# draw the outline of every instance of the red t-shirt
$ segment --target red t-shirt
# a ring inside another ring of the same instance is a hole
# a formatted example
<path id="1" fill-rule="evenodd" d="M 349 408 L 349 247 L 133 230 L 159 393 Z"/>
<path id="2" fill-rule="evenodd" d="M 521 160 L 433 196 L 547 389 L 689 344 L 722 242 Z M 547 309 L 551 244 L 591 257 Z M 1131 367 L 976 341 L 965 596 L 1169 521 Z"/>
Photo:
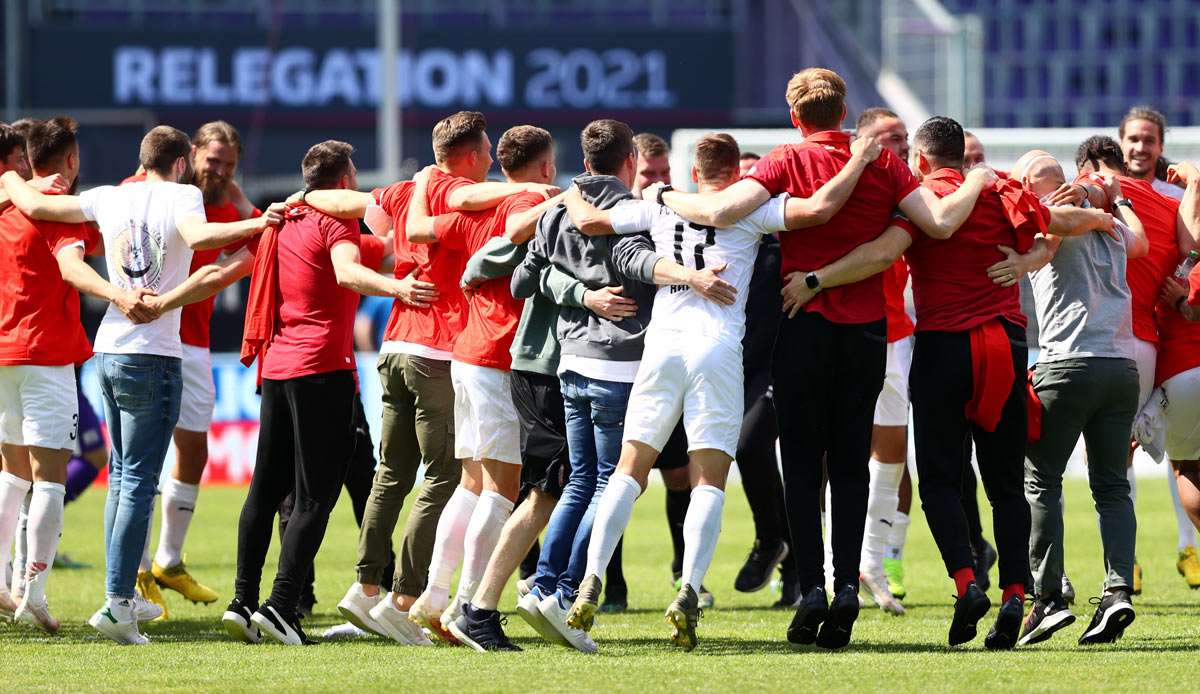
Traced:
<path id="1" fill-rule="evenodd" d="M 417 270 L 417 279 L 435 284 L 439 298 L 428 308 L 414 307 L 396 300 L 385 329 L 384 341 L 400 341 L 413 343 L 448 352 L 452 351 L 456 340 L 466 323 L 466 303 L 459 285 L 467 257 L 461 248 L 449 248 L 439 244 L 412 244 L 407 239 L 404 226 L 414 186 L 410 180 L 372 191 L 377 203 L 393 218 L 396 265 L 395 276 L 404 277 Z M 442 215 L 451 211 L 446 202 L 448 196 L 456 188 L 473 183 L 470 179 L 453 176 L 436 169 L 428 183 L 428 209 L 432 216 Z"/>
<path id="2" fill-rule="evenodd" d="M 5 250 L 0 255 L 0 272 L 6 279 L 0 283 L 0 366 L 31 365 L 56 366 L 82 363 L 92 356 L 92 349 L 81 323 L 79 292 L 62 278 L 56 257 L 61 248 L 83 241 L 86 251 L 94 247 L 100 238 L 88 224 L 67 224 L 31 220 L 13 206 L 9 206 L 0 213 L 0 245 Z"/>
<path id="3" fill-rule="evenodd" d="M 1039 230 L 1033 219 L 1016 229 L 1011 223 L 1000 196 L 994 188 L 982 193 L 964 224 L 949 239 L 939 240 L 925 235 L 910 224 L 903 225 L 913 237 L 913 243 L 905 254 L 912 275 L 914 300 L 917 318 L 915 331 L 967 331 L 996 317 L 1000 317 L 1023 328 L 1028 321 L 1021 310 L 1019 286 L 1001 288 L 987 276 L 986 268 L 1006 258 L 996 246 L 1004 245 L 1025 253 Z M 941 198 L 955 192 L 964 182 L 962 172 L 951 169 L 939 169 L 924 178 L 922 184 Z M 1048 217 L 1049 211 L 1041 207 L 1043 219 Z M 1033 193 L 1025 193 L 1035 200 Z"/>
<path id="4" fill-rule="evenodd" d="M 914 324 L 906 311 L 905 298 L 904 294 L 909 275 L 907 262 L 902 258 L 897 260 L 894 264 L 882 273 L 887 323 L 887 339 L 889 343 L 895 342 L 914 334 Z"/>
<path id="5" fill-rule="evenodd" d="M 1131 292 L 1133 331 L 1137 338 L 1155 344 L 1159 342 L 1159 327 L 1155 320 L 1155 308 L 1164 282 L 1174 271 L 1180 260 L 1180 252 L 1176 233 L 1179 201 L 1160 194 L 1144 181 L 1124 176 L 1118 176 L 1123 195 L 1131 199 L 1136 214 L 1143 224 L 1149 245 L 1148 255 L 1127 260 L 1127 282 Z"/>
<path id="6" fill-rule="evenodd" d="M 885 149 L 879 158 L 863 172 L 853 193 L 841 210 L 824 225 L 780 233 L 783 278 L 796 271 L 806 272 L 818 269 L 842 257 L 860 245 L 875 239 L 886 229 L 899 202 L 919 185 L 906 164 Z M 793 196 L 810 197 L 841 170 L 850 158 L 849 135 L 838 131 L 823 131 L 808 136 L 803 143 L 778 146 L 752 168 L 746 177 L 757 181 L 773 195 L 787 192 Z M 855 324 L 876 321 L 885 316 L 882 276 L 876 275 L 856 283 L 825 289 L 804 306 L 804 310 L 817 312 L 834 323 Z"/>
<path id="7" fill-rule="evenodd" d="M 356 293 L 337 284 L 330 252 L 335 245 L 346 241 L 359 246 L 361 234 L 356 221 L 337 219 L 309 208 L 293 208 L 292 214 L 298 216 L 285 222 L 279 233 L 277 255 L 278 283 L 276 335 L 263 361 L 262 378 L 277 380 L 295 378 L 307 375 L 355 369 L 353 350 L 353 324 L 358 297 Z"/>
<path id="8" fill-rule="evenodd" d="M 468 316 L 465 327 L 458 337 L 452 354 L 454 359 L 461 362 L 505 370 L 511 370 L 511 348 L 524 302 L 512 297 L 509 278 L 503 277 L 486 281 L 467 297 Z M 520 193 L 507 198 L 494 209 L 480 212 L 451 214 L 437 218 L 435 229 L 439 245 L 459 249 L 469 258 L 491 239 L 504 233 L 508 217 L 535 207 L 545 199 L 535 193 Z"/>
<path id="9" fill-rule="evenodd" d="M 180 337 L 182 343 L 207 349 L 211 343 L 211 321 L 216 297 L 215 295 L 204 300 L 187 305 L 182 308 L 180 323 Z M 194 251 L 189 273 L 193 273 L 202 267 L 216 261 L 222 253 L 231 253 L 246 245 L 247 241 L 242 240 L 222 248 L 198 250 Z M 221 205 L 205 205 L 206 218 L 208 222 L 221 223 L 237 222 L 243 220 L 232 201 Z M 258 216 L 262 213 L 256 209 L 253 216 Z"/>
<path id="10" fill-rule="evenodd" d="M 1200 366 L 1200 323 L 1187 321 L 1176 309 L 1159 303 L 1157 313 L 1157 323 L 1160 339 L 1154 381 L 1157 385 L 1178 374 Z"/>

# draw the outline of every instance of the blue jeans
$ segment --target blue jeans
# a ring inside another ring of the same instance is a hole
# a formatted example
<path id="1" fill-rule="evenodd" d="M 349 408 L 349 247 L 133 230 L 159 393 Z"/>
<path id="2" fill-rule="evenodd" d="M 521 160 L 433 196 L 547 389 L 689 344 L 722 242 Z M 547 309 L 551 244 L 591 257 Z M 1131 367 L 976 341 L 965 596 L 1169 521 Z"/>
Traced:
<path id="1" fill-rule="evenodd" d="M 158 489 L 160 475 L 173 431 L 179 415 L 182 384 L 180 359 L 155 355 L 113 354 L 101 353 L 97 356 L 104 408 L 112 446 L 108 470 L 108 491 L 105 512 L 106 596 L 120 598 L 132 598 L 153 509 L 154 496 Z"/>
<path id="2" fill-rule="evenodd" d="M 632 384 L 592 379 L 567 371 L 561 378 L 571 473 L 549 522 L 539 558 L 534 583 L 544 597 L 559 591 L 561 601 L 573 600 L 586 567 L 586 555 L 598 500 L 616 466 L 621 449 L 624 420 Z"/>

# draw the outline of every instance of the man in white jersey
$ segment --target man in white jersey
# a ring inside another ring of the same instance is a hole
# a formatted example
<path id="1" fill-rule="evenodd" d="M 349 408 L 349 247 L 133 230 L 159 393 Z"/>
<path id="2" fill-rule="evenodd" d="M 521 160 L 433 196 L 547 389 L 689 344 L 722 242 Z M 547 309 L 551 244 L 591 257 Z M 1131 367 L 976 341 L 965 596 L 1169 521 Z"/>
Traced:
<path id="1" fill-rule="evenodd" d="M 654 251 L 644 236 L 626 238 L 614 248 L 614 262 L 627 275 L 652 267 L 654 283 L 659 285 L 643 356 L 629 400 L 620 462 L 598 504 L 584 578 L 567 622 L 572 628 L 589 629 L 597 607 L 601 576 L 631 515 L 633 503 L 645 487 L 647 476 L 681 414 L 696 478 L 684 526 L 684 556 L 681 590 L 665 615 L 674 628 L 672 642 L 688 651 L 695 647 L 699 609 L 697 593 L 715 551 L 724 500 L 724 484 L 737 447 L 743 413 L 742 339 L 745 331 L 745 302 L 759 243 L 764 235 L 814 223 L 806 199 L 773 198 L 737 223 L 723 230 L 689 223 L 659 203 L 629 201 L 608 210 L 599 210 L 571 193 L 566 202 L 569 215 L 584 234 L 635 234 L 649 229 Z M 727 134 L 711 134 L 697 142 L 693 178 L 703 191 L 721 190 L 738 179 L 739 148 Z M 846 198 L 863 167 L 853 166 L 829 185 L 845 187 Z M 702 293 L 695 290 L 694 273 L 707 271 L 713 279 Z M 880 151 L 868 137 L 856 145 L 856 157 L 865 158 L 861 150 Z"/>
<path id="2" fill-rule="evenodd" d="M 181 392 L 180 310 L 168 311 L 151 323 L 137 325 L 111 305 L 96 334 L 95 345 L 107 423 L 112 440 L 108 496 L 105 509 L 106 601 L 88 623 L 120 644 L 148 644 L 137 623 L 160 615 L 161 609 L 144 602 L 145 609 L 135 613 L 135 584 L 162 465 L 179 415 Z M 248 237 L 281 220 L 278 208 L 252 220 L 223 224 L 207 223 L 200 189 L 179 182 L 190 178 L 190 140 L 184 132 L 160 125 L 147 133 L 140 146 L 140 163 L 147 173 L 145 182 L 95 188 L 77 196 L 45 196 L 19 181 L 3 181 L 13 203 L 31 218 L 72 223 L 90 221 L 98 223 L 106 247 L 109 280 L 118 287 L 160 295 L 187 280 L 193 249 L 219 248 Z"/>

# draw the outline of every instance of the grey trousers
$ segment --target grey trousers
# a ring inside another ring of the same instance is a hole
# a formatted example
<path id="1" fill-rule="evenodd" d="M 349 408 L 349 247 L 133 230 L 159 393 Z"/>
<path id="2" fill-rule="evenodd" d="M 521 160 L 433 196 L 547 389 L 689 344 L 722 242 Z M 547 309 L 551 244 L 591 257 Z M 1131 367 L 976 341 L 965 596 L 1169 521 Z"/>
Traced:
<path id="1" fill-rule="evenodd" d="M 1085 441 L 1089 482 L 1098 517 L 1106 572 L 1105 587 L 1131 586 L 1137 524 L 1125 470 L 1132 425 L 1138 405 L 1138 376 L 1135 363 L 1129 359 L 1087 358 L 1036 364 L 1032 381 L 1043 407 L 1041 440 L 1028 446 L 1025 468 L 1025 492 L 1032 514 L 1030 564 L 1034 577 L 1034 594 L 1043 601 L 1060 595 L 1063 570 L 1063 532 L 1062 478 L 1067 462 L 1081 434 Z"/>

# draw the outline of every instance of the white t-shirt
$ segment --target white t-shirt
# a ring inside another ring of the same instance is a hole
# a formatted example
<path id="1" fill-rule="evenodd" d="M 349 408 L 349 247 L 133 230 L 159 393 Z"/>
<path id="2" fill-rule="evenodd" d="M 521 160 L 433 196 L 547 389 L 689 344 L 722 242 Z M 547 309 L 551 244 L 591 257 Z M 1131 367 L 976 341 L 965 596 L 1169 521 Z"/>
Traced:
<path id="1" fill-rule="evenodd" d="M 1181 200 L 1184 195 L 1185 189 L 1173 184 L 1154 178 L 1151 182 L 1151 186 L 1156 192 L 1176 200 Z"/>
<path id="2" fill-rule="evenodd" d="M 78 197 L 84 216 L 98 224 L 104 240 L 109 281 L 123 289 L 147 288 L 160 295 L 179 285 L 188 277 L 193 253 L 178 231 L 178 223 L 187 218 L 206 219 L 201 191 L 194 186 L 168 182 L 140 182 L 116 186 L 103 186 L 86 191 Z M 182 356 L 180 337 L 180 308 L 169 311 L 153 322 L 136 325 L 111 304 L 105 314 L 94 339 L 94 351 L 103 353 L 159 355 L 178 358 Z"/>
<path id="3" fill-rule="evenodd" d="M 719 229 L 692 224 L 668 208 L 649 201 L 632 200 L 619 203 L 609 211 L 615 233 L 626 234 L 649 230 L 658 254 L 693 269 L 726 265 L 719 277 L 733 286 L 737 292 L 735 304 L 725 306 L 700 296 L 688 286 L 660 286 L 655 297 L 649 330 L 672 330 L 707 337 L 740 345 L 745 332 L 745 309 L 759 244 L 763 236 L 786 229 L 785 212 L 788 195 L 782 194 L 769 200 L 741 220 L 727 228 Z"/>

